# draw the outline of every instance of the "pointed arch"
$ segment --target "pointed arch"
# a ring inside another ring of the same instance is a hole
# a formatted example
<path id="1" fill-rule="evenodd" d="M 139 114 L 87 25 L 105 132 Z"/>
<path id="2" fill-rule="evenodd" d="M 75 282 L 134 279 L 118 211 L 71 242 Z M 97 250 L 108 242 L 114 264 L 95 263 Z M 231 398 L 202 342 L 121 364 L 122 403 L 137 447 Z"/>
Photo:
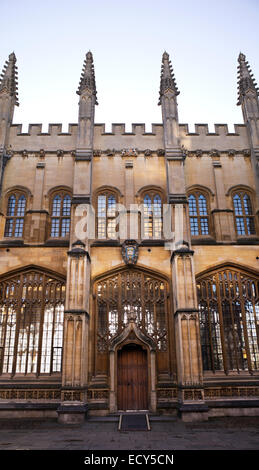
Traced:
<path id="1" fill-rule="evenodd" d="M 133 318 L 137 328 L 141 330 L 143 334 L 151 338 L 156 342 L 158 351 L 167 351 L 168 311 L 168 305 L 169 288 L 168 283 L 165 277 L 146 269 L 142 269 L 138 267 L 125 267 L 119 267 L 96 277 L 93 281 L 94 285 L 94 295 L 96 302 L 96 323 L 97 327 L 96 336 L 97 348 L 100 353 L 108 350 L 110 342 L 117 336 L 121 334 Z"/>

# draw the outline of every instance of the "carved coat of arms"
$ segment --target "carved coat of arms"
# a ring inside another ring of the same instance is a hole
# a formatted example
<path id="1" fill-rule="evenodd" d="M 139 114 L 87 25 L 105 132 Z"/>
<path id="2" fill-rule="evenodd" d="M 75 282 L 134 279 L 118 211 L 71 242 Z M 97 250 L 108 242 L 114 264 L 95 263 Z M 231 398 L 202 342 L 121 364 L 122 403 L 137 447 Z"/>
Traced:
<path id="1" fill-rule="evenodd" d="M 127 264 L 136 264 L 138 257 L 138 243 L 134 240 L 125 240 L 123 244 L 122 245 L 122 257 L 126 265 Z"/>

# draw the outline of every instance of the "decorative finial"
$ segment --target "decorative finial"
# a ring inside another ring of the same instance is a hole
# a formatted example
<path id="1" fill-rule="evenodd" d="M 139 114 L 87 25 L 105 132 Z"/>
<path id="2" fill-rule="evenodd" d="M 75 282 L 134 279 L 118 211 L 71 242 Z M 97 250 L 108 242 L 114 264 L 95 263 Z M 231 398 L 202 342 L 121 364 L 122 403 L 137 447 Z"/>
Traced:
<path id="1" fill-rule="evenodd" d="M 245 55 L 241 52 L 240 53 L 238 59 L 239 64 L 238 67 L 238 100 L 237 105 L 241 105 L 243 98 L 246 94 L 248 90 L 249 89 L 253 91 L 258 97 L 259 95 L 259 90 L 251 72 L 251 69 Z"/>
<path id="2" fill-rule="evenodd" d="M 94 69 L 93 56 L 91 51 L 88 51 L 86 55 L 80 80 L 79 87 L 77 91 L 77 95 L 81 95 L 83 91 L 87 88 L 92 91 L 92 92 L 95 97 L 95 102 L 96 106 L 98 104 L 97 99 L 97 95 L 95 79 L 95 73 Z"/>
<path id="3" fill-rule="evenodd" d="M 16 57 L 14 52 L 12 52 L 9 56 L 8 60 L 5 63 L 2 73 L 0 77 L 0 91 L 4 90 L 4 89 L 8 92 L 10 96 L 14 97 L 15 103 L 15 105 L 19 106 L 18 99 L 18 81 L 17 74 L 18 74 L 17 70 L 16 61 Z"/>
<path id="4" fill-rule="evenodd" d="M 159 106 L 160 104 L 161 106 L 161 99 L 165 91 L 165 90 L 170 89 L 173 91 L 176 96 L 180 93 L 177 87 L 169 55 L 165 50 L 162 57 L 161 75 L 160 86 Z"/>

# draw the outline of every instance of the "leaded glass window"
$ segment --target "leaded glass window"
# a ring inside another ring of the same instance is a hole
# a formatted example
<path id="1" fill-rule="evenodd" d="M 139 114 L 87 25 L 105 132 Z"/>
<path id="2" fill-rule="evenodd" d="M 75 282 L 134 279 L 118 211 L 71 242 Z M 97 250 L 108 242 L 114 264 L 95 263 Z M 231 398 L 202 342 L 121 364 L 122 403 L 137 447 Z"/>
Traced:
<path id="1" fill-rule="evenodd" d="M 97 200 L 97 237 L 100 239 L 116 239 L 116 225 L 117 207 L 116 209 L 117 202 L 115 194 L 104 193 L 98 195 Z"/>
<path id="2" fill-rule="evenodd" d="M 60 237 L 65 237 L 69 234 L 70 230 L 71 201 L 71 195 L 64 193 L 59 193 L 54 196 L 52 200 L 51 211 L 51 237 L 55 238 Z"/>
<path id="3" fill-rule="evenodd" d="M 253 276 L 231 268 L 226 269 L 212 273 L 199 280 L 197 284 L 200 316 L 200 324 L 201 344 L 204 370 L 226 370 L 224 371 L 235 370 L 239 371 L 246 370 L 259 370 L 259 280 Z"/>
<path id="4" fill-rule="evenodd" d="M 15 237 L 19 238 L 23 237 L 24 224 L 24 220 L 26 207 L 26 198 L 24 194 L 16 193 L 9 196 L 7 206 L 6 221 L 4 235 L 6 237 Z"/>
<path id="5" fill-rule="evenodd" d="M 192 236 L 201 235 L 209 235 L 209 222 L 208 203 L 205 195 L 199 192 L 196 192 L 189 195 L 188 199 L 189 205 L 189 215 L 191 234 Z"/>
<path id="6" fill-rule="evenodd" d="M 256 234 L 254 217 L 252 205 L 250 197 L 247 193 L 240 191 L 233 195 L 233 201 L 235 220 L 236 229 L 237 235 L 252 235 Z"/>
<path id="7" fill-rule="evenodd" d="M 158 194 L 149 193 L 144 196 L 143 201 L 143 234 L 144 238 L 150 239 L 154 238 L 155 239 L 161 239 L 162 235 L 162 203 L 161 196 Z"/>
<path id="8" fill-rule="evenodd" d="M 157 345 L 158 350 L 163 351 L 167 351 L 167 297 L 168 287 L 165 281 L 154 277 L 141 271 L 130 269 L 98 281 L 96 285 L 97 313 L 98 313 L 97 330 L 97 346 L 99 352 L 106 352 L 109 346 L 110 340 L 124 329 L 133 318 L 140 329 L 153 338 Z"/>
<path id="9" fill-rule="evenodd" d="M 65 291 L 65 284 L 64 280 L 56 278 L 38 270 L 29 270 L 12 277 L 7 277 L 0 281 L 0 374 L 35 374 L 61 372 L 63 331 Z"/>

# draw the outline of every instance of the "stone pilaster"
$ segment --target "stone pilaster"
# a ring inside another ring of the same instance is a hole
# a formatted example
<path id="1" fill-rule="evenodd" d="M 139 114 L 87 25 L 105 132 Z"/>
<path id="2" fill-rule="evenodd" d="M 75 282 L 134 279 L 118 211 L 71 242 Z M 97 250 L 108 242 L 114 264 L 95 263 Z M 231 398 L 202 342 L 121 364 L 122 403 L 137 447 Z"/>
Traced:
<path id="1" fill-rule="evenodd" d="M 72 248 L 68 253 L 68 269 L 66 295 L 66 300 L 64 326 L 64 345 L 63 356 L 62 379 L 62 402 L 59 408 L 59 421 L 66 424 L 84 421 L 87 408 L 88 361 L 89 312 L 90 267 L 90 257 L 83 242 L 78 241 L 72 244 Z"/>
<path id="2" fill-rule="evenodd" d="M 207 419 L 207 408 L 204 402 L 203 377 L 200 339 L 199 318 L 197 305 L 196 286 L 193 265 L 193 251 L 184 246 L 173 252 L 171 257 L 172 269 L 175 333 L 178 382 L 178 408 L 181 418 L 186 421 L 203 419 Z"/>

